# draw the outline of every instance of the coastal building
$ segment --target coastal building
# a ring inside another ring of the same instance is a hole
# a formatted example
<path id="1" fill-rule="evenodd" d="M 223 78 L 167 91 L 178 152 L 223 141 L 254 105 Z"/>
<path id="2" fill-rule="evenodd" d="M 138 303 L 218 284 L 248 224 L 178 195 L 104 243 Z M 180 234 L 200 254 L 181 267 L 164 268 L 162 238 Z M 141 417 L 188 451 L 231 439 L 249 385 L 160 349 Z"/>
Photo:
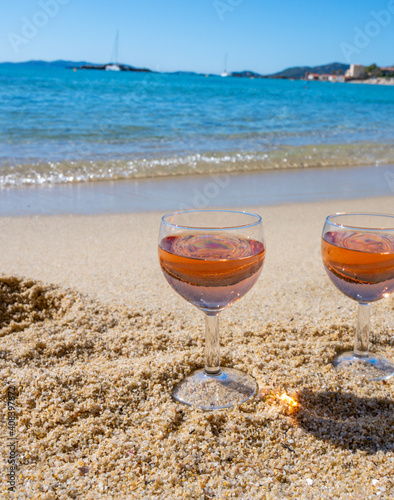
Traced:
<path id="1" fill-rule="evenodd" d="M 344 75 L 328 74 L 308 73 L 307 78 L 308 80 L 313 81 L 320 81 L 329 82 L 327 81 L 334 82 L 339 82 L 343 83 L 346 80 Z"/>
<path id="2" fill-rule="evenodd" d="M 345 77 L 358 79 L 356 78 L 362 78 L 367 75 L 366 74 L 365 67 L 362 65 L 355 64 L 351 64 L 349 69 L 345 71 Z"/>
<path id="3" fill-rule="evenodd" d="M 328 75 L 328 81 L 335 83 L 344 83 L 346 80 L 344 75 Z"/>

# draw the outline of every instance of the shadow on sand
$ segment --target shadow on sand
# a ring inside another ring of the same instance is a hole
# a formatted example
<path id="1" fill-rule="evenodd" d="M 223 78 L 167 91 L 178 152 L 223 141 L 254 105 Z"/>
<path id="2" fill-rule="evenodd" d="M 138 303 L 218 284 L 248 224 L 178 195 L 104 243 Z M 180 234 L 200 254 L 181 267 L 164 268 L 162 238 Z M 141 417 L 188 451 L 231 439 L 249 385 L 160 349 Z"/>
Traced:
<path id="1" fill-rule="evenodd" d="M 394 450 L 394 400 L 390 399 L 374 397 L 370 398 L 360 398 L 350 393 L 334 392 L 315 392 L 305 388 L 299 394 L 298 400 L 300 405 L 294 415 L 295 419 L 300 427 L 320 440 L 330 442 L 339 447 L 353 451 L 360 450 L 373 454 L 379 451 L 388 452 Z"/>

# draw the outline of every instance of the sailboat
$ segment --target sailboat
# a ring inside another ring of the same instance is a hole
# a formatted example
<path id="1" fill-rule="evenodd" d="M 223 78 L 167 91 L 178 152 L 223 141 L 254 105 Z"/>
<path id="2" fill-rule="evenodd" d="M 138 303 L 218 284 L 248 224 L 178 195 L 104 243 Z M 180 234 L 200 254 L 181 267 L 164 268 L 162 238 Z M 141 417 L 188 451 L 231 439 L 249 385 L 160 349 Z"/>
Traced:
<path id="1" fill-rule="evenodd" d="M 227 63 L 228 55 L 226 52 L 225 56 L 224 67 L 224 72 L 221 73 L 221 76 L 224 77 L 225 77 L 229 76 L 229 73 L 227 71 Z"/>
<path id="2" fill-rule="evenodd" d="M 121 71 L 121 68 L 118 62 L 118 50 L 119 34 L 119 30 L 117 30 L 116 35 L 114 47 L 111 59 L 116 63 L 112 63 L 105 66 L 105 70 L 108 71 Z"/>

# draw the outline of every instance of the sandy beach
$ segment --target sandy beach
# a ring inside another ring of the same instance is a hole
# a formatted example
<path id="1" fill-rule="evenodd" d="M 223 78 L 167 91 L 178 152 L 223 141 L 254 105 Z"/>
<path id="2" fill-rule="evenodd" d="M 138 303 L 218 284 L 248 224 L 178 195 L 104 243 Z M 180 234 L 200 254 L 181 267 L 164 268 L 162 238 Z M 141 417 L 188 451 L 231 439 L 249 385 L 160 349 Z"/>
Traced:
<path id="1" fill-rule="evenodd" d="M 394 79 L 392 78 L 369 78 L 365 80 L 359 80 L 351 81 L 348 83 L 361 84 L 382 85 L 394 85 Z"/>
<path id="2" fill-rule="evenodd" d="M 320 237 L 326 215 L 341 211 L 394 212 L 393 196 L 353 200 L 339 200 L 250 209 L 262 215 L 268 253 L 261 278 L 246 296 L 221 314 L 221 363 L 249 372 L 259 382 L 259 395 L 250 402 L 231 410 L 208 412 L 176 404 L 171 397 L 172 387 L 193 369 L 204 365 L 203 314 L 174 293 L 163 277 L 156 257 L 160 213 L 0 217 L 0 359 L 2 387 L 1 411 L 3 422 L 7 419 L 7 384 L 16 385 L 16 448 L 18 455 L 15 498 L 22 499 L 223 499 L 391 499 L 394 495 L 394 380 L 373 383 L 336 373 L 330 362 L 337 352 L 352 348 L 357 304 L 336 290 L 326 275 L 320 257 Z M 394 298 L 373 304 L 371 349 L 394 360 Z M 7 498 L 7 430 L 3 424 L 1 496 Z M 277 398 L 286 393 L 298 404 L 293 407 Z"/>

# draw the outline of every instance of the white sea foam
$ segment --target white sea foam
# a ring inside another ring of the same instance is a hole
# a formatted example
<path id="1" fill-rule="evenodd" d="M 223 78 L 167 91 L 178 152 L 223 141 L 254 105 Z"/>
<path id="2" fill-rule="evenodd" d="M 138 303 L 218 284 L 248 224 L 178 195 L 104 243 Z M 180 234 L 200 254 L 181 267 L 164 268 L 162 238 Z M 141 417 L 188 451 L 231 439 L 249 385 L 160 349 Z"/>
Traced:
<path id="1" fill-rule="evenodd" d="M 7 187 L 29 185 L 55 184 L 142 178 L 151 177 L 236 172 L 246 172 L 276 169 L 335 167 L 394 164 L 394 146 L 390 144 L 367 143 L 357 144 L 316 145 L 293 147 L 288 146 L 265 152 L 202 153 L 158 158 L 136 158 L 123 160 L 119 159 L 101 161 L 83 160 L 60 162 L 51 161 L 45 162 L 8 164 L 0 166 L 0 187 Z"/>

